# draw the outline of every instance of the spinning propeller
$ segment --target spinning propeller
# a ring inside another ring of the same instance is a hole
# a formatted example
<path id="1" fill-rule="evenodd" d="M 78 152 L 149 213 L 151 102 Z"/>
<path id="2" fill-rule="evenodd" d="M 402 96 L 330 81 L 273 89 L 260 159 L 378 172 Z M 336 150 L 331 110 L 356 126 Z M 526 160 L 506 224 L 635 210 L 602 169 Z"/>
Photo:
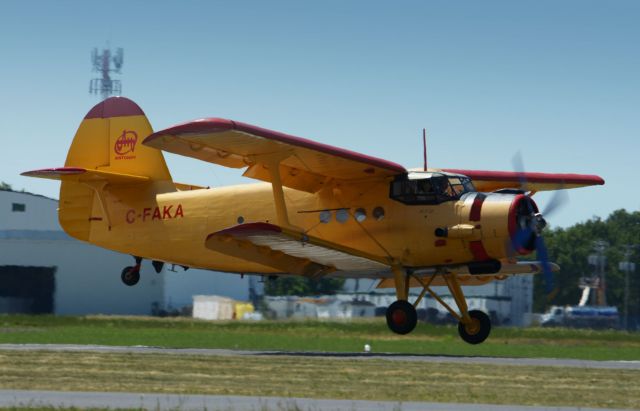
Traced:
<path id="1" fill-rule="evenodd" d="M 547 224 L 544 216 L 549 216 L 568 201 L 568 195 L 560 186 L 559 189 L 554 191 L 553 196 L 544 209 L 542 213 L 539 212 L 536 204 L 530 197 L 532 193 L 520 198 L 516 206 L 516 231 L 513 240 L 513 246 L 516 251 L 525 254 L 536 250 L 538 258 L 542 264 L 546 293 L 549 294 L 553 291 L 553 275 L 549 261 L 548 252 L 542 233 Z M 526 175 L 521 154 L 517 152 L 513 159 L 513 166 L 515 170 L 519 175 L 520 185 L 525 193 L 529 193 Z"/>

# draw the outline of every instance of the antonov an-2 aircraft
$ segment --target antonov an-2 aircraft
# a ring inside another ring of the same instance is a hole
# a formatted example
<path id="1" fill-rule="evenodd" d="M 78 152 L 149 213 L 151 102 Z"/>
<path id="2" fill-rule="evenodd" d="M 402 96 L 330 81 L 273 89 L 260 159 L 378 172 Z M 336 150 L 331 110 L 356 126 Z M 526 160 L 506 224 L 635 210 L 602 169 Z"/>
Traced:
<path id="1" fill-rule="evenodd" d="M 468 309 L 461 286 L 479 285 L 511 276 L 557 270 L 557 266 L 544 260 L 545 249 L 540 234 L 546 223 L 531 195 L 537 191 L 563 189 L 605 184 L 601 177 L 590 175 L 438 169 L 410 171 L 397 163 L 235 121 L 217 118 L 206 118 L 184 123 L 154 133 L 143 111 L 131 99 L 113 96 L 94 106 L 84 118 L 72 142 L 64 167 L 29 171 L 22 175 L 61 180 L 59 219 L 64 230 L 71 236 L 98 246 L 134 256 L 136 264 L 123 270 L 121 280 L 131 287 L 139 281 L 141 259 L 152 260 L 157 271 L 166 263 L 226 272 L 274 276 L 295 275 L 316 278 L 331 276 L 379 279 L 378 288 L 395 288 L 397 300 L 388 307 L 386 317 L 390 330 L 404 335 L 416 328 L 416 306 L 427 292 L 459 321 L 459 335 L 471 345 L 485 341 L 492 327 L 487 313 Z M 243 175 L 261 181 L 255 184 L 208 188 L 174 182 L 161 152 L 165 151 L 232 168 L 244 169 Z M 458 308 L 457 312 L 433 291 L 432 286 L 447 286 Z M 516 261 L 516 254 L 529 254 L 537 249 L 541 261 Z M 419 287 L 423 290 L 415 302 L 409 301 L 409 287 Z"/>

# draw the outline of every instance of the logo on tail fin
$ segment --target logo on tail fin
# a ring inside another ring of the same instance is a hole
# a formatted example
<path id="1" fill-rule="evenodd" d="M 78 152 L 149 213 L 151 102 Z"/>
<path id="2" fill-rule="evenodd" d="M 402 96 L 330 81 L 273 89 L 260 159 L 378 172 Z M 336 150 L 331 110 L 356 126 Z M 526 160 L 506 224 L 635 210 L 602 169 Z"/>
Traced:
<path id="1" fill-rule="evenodd" d="M 115 159 L 134 159 L 136 155 L 126 155 L 134 152 L 138 137 L 136 132 L 131 130 L 123 130 L 122 134 L 119 136 L 114 145 L 114 151 L 116 155 Z"/>

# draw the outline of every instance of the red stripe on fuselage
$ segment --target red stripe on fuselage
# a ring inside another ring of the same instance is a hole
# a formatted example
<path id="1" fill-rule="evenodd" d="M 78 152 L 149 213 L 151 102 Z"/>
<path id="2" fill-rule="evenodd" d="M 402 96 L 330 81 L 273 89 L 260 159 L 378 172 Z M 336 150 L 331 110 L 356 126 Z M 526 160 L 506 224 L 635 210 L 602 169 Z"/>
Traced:
<path id="1" fill-rule="evenodd" d="M 477 193 L 473 201 L 470 212 L 469 216 L 469 220 L 475 222 L 479 222 L 481 218 L 482 205 L 487 197 L 484 193 Z M 479 241 L 469 241 L 469 248 L 472 254 L 475 261 L 485 261 L 490 259 L 490 258 L 485 249 L 482 241 L 478 240 Z"/>
<path id="2" fill-rule="evenodd" d="M 472 241 L 470 242 L 469 243 L 469 247 L 475 261 L 485 261 L 491 259 L 489 255 L 487 253 L 481 241 Z"/>
<path id="3" fill-rule="evenodd" d="M 481 219 L 481 213 L 482 205 L 486 198 L 486 195 L 485 195 L 481 193 L 477 193 L 473 201 L 470 212 L 470 216 L 469 217 L 470 221 L 480 221 Z"/>

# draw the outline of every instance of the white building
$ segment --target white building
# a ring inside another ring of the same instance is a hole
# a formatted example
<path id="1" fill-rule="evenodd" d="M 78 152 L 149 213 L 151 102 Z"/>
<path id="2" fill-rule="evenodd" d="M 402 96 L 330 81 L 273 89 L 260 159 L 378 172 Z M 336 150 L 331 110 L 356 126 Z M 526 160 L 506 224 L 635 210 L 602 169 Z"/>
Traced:
<path id="1" fill-rule="evenodd" d="M 150 314 L 164 310 L 173 311 L 192 305 L 192 296 L 198 294 L 217 294 L 245 301 L 249 299 L 249 277 L 192 269 L 185 271 L 181 268 L 165 267 L 160 274 L 156 274 L 149 261 L 144 261 L 140 281 L 135 287 L 128 287 L 121 282 L 120 275 L 123 268 L 135 264 L 132 257 L 93 246 L 69 237 L 59 226 L 57 214 L 58 201 L 29 193 L 0 190 L 0 312 L 34 312 L 64 314 Z"/>
<path id="2" fill-rule="evenodd" d="M 348 319 L 360 317 L 373 317 L 375 314 L 375 304 L 362 300 L 348 300 L 346 294 L 342 294 L 338 296 L 301 297 L 295 296 L 266 296 L 264 301 L 274 319 L 280 319 L 290 318 L 299 319 L 312 318 L 323 319 Z"/>

